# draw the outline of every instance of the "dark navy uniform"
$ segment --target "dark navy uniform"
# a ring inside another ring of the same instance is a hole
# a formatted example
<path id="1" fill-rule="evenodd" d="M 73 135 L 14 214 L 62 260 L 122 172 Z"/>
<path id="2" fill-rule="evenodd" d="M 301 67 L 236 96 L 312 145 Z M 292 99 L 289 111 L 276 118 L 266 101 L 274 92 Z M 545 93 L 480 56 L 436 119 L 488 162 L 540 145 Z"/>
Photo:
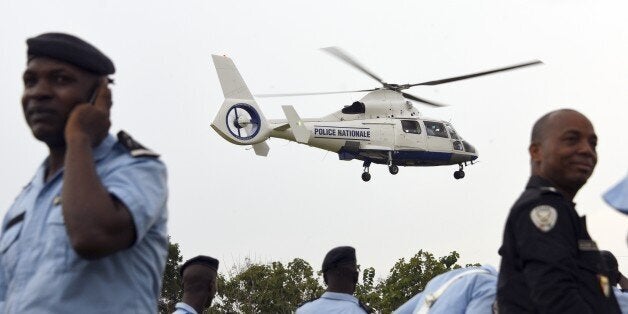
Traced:
<path id="1" fill-rule="evenodd" d="M 596 245 L 591 239 L 586 228 L 586 218 L 578 216 L 574 203 L 564 198 L 549 182 L 538 176 L 531 176 L 526 189 L 511 209 L 504 232 L 502 246 L 499 251 L 502 258 L 497 290 L 499 313 L 620 313 L 619 309 L 608 280 L 608 275 Z"/>

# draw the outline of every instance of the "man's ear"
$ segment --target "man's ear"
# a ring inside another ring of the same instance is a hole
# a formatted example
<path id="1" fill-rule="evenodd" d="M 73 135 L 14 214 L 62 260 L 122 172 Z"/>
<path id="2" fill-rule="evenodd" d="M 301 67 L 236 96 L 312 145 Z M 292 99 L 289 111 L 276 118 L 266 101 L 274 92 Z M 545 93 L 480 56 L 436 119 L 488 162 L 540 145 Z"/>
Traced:
<path id="1" fill-rule="evenodd" d="M 217 280 L 215 277 L 211 283 L 210 283 L 209 287 L 208 296 L 205 303 L 205 308 L 209 308 L 211 306 L 213 299 L 214 299 L 217 292 Z"/>
<path id="2" fill-rule="evenodd" d="M 327 276 L 327 274 L 325 273 L 323 273 L 323 276 L 324 282 L 327 286 L 328 285 Z"/>
<path id="3" fill-rule="evenodd" d="M 357 284 L 359 279 L 359 273 L 360 272 L 356 271 L 352 273 L 353 277 L 352 275 L 353 278 L 352 279 L 354 284 Z"/>
<path id="4" fill-rule="evenodd" d="M 538 143 L 531 143 L 528 150 L 529 150 L 530 157 L 532 162 L 535 163 L 539 161 L 540 161 L 541 157 L 541 150 L 542 152 L 541 145 Z"/>
<path id="5" fill-rule="evenodd" d="M 210 285 L 209 293 L 211 298 L 213 299 L 215 296 L 217 292 L 217 281 L 214 277 L 214 279 Z"/>

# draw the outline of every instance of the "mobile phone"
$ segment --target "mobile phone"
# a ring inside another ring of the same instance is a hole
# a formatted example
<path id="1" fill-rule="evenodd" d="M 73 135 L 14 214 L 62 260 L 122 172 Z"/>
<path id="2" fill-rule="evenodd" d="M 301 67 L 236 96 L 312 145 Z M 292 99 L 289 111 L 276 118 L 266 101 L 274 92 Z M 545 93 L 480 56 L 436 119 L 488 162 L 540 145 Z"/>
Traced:
<path id="1" fill-rule="evenodd" d="M 90 97 L 88 103 L 92 105 L 96 104 L 95 103 L 96 97 L 97 97 L 98 89 L 100 85 L 101 84 L 99 80 L 97 80 L 91 90 Z M 108 84 L 113 84 L 114 82 L 114 80 L 108 77 L 106 78 Z"/>
<path id="2" fill-rule="evenodd" d="M 96 81 L 96 82 L 92 88 L 90 94 L 91 95 L 88 102 L 89 104 L 94 105 L 97 96 L 98 90 L 99 85 L 100 87 L 100 81 Z"/>

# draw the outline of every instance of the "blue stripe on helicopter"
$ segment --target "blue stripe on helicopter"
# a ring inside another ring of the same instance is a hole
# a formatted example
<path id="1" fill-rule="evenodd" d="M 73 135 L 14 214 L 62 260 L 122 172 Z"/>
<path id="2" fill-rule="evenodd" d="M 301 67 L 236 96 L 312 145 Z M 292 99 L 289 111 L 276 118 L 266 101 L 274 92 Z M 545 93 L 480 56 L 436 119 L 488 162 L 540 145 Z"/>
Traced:
<path id="1" fill-rule="evenodd" d="M 424 151 L 393 151 L 392 156 L 393 161 L 407 160 L 426 161 L 448 161 L 452 159 L 453 153 L 434 152 Z M 361 153 L 370 152 L 375 152 L 383 154 L 382 158 L 386 158 L 388 151 L 381 150 L 367 150 L 351 151 L 342 150 L 338 152 L 340 160 L 347 160 L 356 159 L 362 156 L 367 157 Z M 378 159 L 377 157 L 372 159 Z"/>
<path id="2" fill-rule="evenodd" d="M 426 151 L 393 151 L 392 158 L 393 156 L 393 160 L 422 160 L 437 161 L 441 161 L 450 160 L 453 154 L 453 153 L 430 152 Z"/>

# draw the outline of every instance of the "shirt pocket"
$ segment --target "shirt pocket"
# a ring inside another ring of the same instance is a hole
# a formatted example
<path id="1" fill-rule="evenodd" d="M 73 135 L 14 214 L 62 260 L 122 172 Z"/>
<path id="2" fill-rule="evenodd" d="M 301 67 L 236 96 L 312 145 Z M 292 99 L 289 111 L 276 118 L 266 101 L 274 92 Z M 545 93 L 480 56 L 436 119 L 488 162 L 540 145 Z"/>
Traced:
<path id="1" fill-rule="evenodd" d="M 68 270 L 70 250 L 70 244 L 60 205 L 53 208 L 46 220 L 44 233 L 42 240 L 43 256 L 49 261 L 48 265 L 55 271 L 63 271 Z"/>

